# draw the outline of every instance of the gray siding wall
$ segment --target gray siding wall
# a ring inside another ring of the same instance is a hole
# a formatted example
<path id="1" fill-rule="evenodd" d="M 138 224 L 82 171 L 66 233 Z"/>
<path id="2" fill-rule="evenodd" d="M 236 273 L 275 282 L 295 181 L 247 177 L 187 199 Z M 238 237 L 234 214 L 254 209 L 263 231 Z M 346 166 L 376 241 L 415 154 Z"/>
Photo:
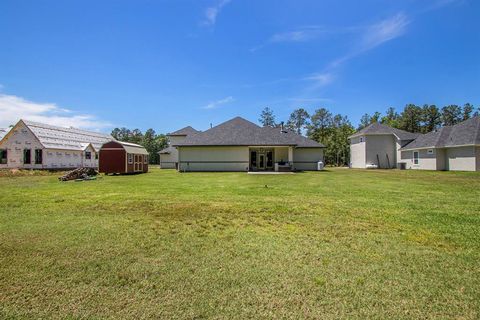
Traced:
<path id="1" fill-rule="evenodd" d="M 308 171 L 317 170 L 317 163 L 320 161 L 324 161 L 323 148 L 294 148 L 293 151 L 293 165 L 295 170 L 303 170 Z"/>
<path id="2" fill-rule="evenodd" d="M 369 135 L 365 137 L 366 145 L 366 165 L 375 164 L 379 166 L 379 168 L 392 168 L 396 167 L 396 151 L 396 139 L 394 135 Z M 379 160 L 377 160 L 377 154 Z"/>
<path id="3" fill-rule="evenodd" d="M 476 171 L 476 167 L 475 146 L 467 146 L 465 147 L 455 147 L 446 149 L 447 163 L 447 169 L 454 171 Z"/>
<path id="4" fill-rule="evenodd" d="M 475 148 L 476 152 L 476 171 L 480 171 L 480 146 L 476 146 Z"/>
<path id="5" fill-rule="evenodd" d="M 160 154 L 160 168 L 163 169 L 175 169 L 176 167 L 175 165 L 178 160 L 178 152 L 175 148 L 174 153 L 172 150 L 172 153 L 168 154 Z"/>
<path id="6" fill-rule="evenodd" d="M 217 147 L 179 147 L 179 171 L 248 171 L 249 163 L 249 147 Z"/>
<path id="7" fill-rule="evenodd" d="M 178 161 L 178 151 L 175 147 L 171 152 L 170 154 L 161 154 L 160 157 L 160 168 L 163 169 L 172 169 L 177 167 L 175 165 Z M 170 145 L 174 145 L 181 142 L 186 139 L 186 136 L 170 136 L 168 137 L 169 143 Z"/>
<path id="8" fill-rule="evenodd" d="M 360 137 L 356 137 L 351 139 L 350 144 L 350 167 L 353 168 L 365 168 L 366 162 L 366 150 L 365 137 L 362 136 L 364 142 L 360 142 Z"/>

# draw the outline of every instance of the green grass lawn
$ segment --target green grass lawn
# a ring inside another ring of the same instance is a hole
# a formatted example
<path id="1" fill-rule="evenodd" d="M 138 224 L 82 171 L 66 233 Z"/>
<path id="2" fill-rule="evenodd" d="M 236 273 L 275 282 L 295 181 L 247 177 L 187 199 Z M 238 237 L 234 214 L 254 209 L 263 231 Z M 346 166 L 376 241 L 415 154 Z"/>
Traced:
<path id="1" fill-rule="evenodd" d="M 110 176 L 87 182 L 57 182 L 57 175 L 38 175 L 0 178 L 0 318 L 156 318 L 179 319 L 315 318 L 320 319 L 357 318 L 431 319 L 435 318 L 476 319 L 480 318 L 480 174 L 473 173 L 329 169 L 324 172 L 312 172 L 293 175 L 248 175 L 244 173 L 180 173 L 170 170 L 153 169 L 148 174 L 132 176 Z"/>

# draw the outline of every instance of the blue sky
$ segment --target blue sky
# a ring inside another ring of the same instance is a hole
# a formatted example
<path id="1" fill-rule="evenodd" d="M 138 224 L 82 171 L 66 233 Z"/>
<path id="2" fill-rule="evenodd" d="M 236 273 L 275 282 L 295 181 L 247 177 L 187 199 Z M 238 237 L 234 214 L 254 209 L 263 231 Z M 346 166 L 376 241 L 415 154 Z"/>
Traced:
<path id="1" fill-rule="evenodd" d="M 168 132 L 188 125 L 202 130 L 238 115 L 256 122 L 261 109 L 268 106 L 274 110 L 278 120 L 286 120 L 293 109 L 301 107 L 311 111 L 319 107 L 327 107 L 331 112 L 345 114 L 356 125 L 364 112 L 384 111 L 390 106 L 400 109 L 407 103 L 444 105 L 469 103 L 480 105 L 480 0 L 441 0 L 261 1 L 248 0 L 104 1 L 44 1 L 2 0 L 0 8 L 0 127 L 16 121 L 19 117 L 56 124 L 107 131 L 116 126 L 145 129 L 152 127 L 158 132 Z"/>

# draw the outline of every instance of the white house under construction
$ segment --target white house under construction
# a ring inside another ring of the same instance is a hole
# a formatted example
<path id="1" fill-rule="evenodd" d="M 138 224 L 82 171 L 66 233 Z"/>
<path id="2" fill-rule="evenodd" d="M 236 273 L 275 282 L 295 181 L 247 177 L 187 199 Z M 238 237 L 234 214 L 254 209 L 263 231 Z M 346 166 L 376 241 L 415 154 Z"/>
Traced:
<path id="1" fill-rule="evenodd" d="M 98 156 L 101 145 L 109 141 L 114 140 L 110 135 L 71 128 L 66 128 L 28 121 L 24 120 L 20 120 L 0 141 L 0 168 L 44 169 L 49 169 L 53 170 L 58 169 L 71 169 L 81 167 L 98 167 Z"/>

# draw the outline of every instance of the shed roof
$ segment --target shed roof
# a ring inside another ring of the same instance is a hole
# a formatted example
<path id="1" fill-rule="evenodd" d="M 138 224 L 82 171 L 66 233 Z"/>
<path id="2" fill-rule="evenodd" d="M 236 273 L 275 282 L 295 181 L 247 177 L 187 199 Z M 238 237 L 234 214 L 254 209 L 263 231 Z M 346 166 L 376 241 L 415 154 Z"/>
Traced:
<path id="1" fill-rule="evenodd" d="M 279 128 L 261 127 L 241 117 L 237 117 L 232 119 L 203 132 L 201 132 L 191 136 L 187 136 L 185 140 L 174 145 L 175 146 L 287 146 L 304 147 L 323 148 L 324 145 L 293 132 L 289 131 L 283 131 Z"/>
<path id="2" fill-rule="evenodd" d="M 355 137 L 366 135 L 394 134 L 399 140 L 413 140 L 417 138 L 421 133 L 413 133 L 409 132 L 399 129 L 395 128 L 379 123 L 372 123 L 349 137 L 349 139 Z"/>
<path id="3" fill-rule="evenodd" d="M 188 127 L 185 127 L 176 131 L 166 134 L 169 136 L 186 136 L 195 134 L 201 132 L 197 130 L 190 126 L 186 126 Z"/>
<path id="4" fill-rule="evenodd" d="M 89 143 L 97 152 L 102 145 L 102 144 L 113 139 L 110 135 L 73 128 L 66 128 L 55 126 L 24 120 L 20 120 L 27 126 L 38 139 L 41 144 L 46 148 L 55 149 L 76 150 L 83 151 Z"/>
<path id="5" fill-rule="evenodd" d="M 117 141 L 116 140 L 114 141 L 120 144 L 121 144 L 127 153 L 138 154 L 148 155 L 149 154 L 147 150 L 142 146 L 138 144 L 130 143 L 129 142 Z"/>
<path id="6" fill-rule="evenodd" d="M 426 148 L 450 147 L 466 145 L 480 145 L 480 116 L 477 116 L 460 123 L 456 125 L 443 127 L 429 133 L 420 136 L 415 140 L 404 146 L 401 150 L 417 149 Z"/>

